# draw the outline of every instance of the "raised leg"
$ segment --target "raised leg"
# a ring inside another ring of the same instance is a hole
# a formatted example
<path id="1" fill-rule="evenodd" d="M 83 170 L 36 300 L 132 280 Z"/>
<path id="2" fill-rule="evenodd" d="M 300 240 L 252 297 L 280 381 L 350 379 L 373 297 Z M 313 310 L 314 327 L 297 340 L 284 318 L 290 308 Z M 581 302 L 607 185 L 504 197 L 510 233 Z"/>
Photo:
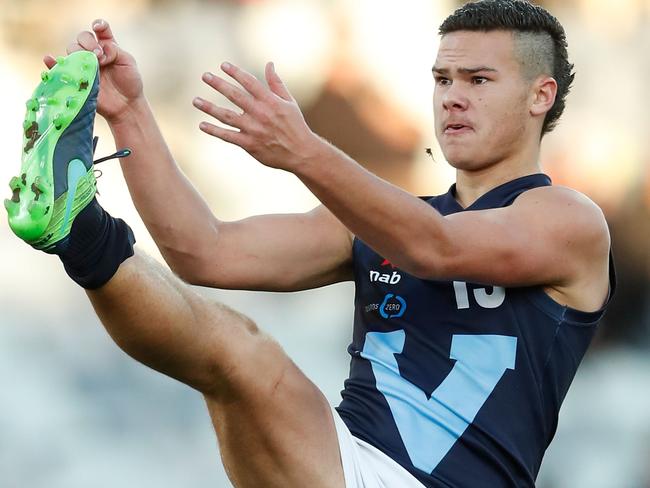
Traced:
<path id="1" fill-rule="evenodd" d="M 202 297 L 153 260 L 136 251 L 135 255 L 124 262 L 110 281 L 98 290 L 88 290 L 88 295 L 99 317 L 116 343 L 133 358 L 198 390 L 203 393 L 216 431 L 224 464 L 233 483 L 237 488 L 282 487 L 341 488 L 345 486 L 336 433 L 329 404 L 318 389 L 285 354 L 279 345 L 245 316 L 223 305 Z"/>

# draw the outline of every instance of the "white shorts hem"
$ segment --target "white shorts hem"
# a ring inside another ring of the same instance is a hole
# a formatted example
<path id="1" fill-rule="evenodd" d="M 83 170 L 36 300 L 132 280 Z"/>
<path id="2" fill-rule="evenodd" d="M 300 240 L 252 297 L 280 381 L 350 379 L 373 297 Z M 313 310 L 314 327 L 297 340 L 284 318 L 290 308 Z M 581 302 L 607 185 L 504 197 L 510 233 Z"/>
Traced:
<path id="1" fill-rule="evenodd" d="M 400 465 L 381 451 L 364 441 L 353 436 L 335 409 L 331 408 L 337 433 L 345 480 L 346 488 L 427 488 Z"/>

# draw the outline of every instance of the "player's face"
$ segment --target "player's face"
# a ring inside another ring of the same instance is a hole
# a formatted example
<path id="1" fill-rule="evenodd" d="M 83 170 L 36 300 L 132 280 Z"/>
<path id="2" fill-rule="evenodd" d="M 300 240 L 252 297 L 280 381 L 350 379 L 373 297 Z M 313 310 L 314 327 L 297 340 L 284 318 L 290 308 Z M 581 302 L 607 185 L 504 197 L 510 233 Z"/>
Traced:
<path id="1" fill-rule="evenodd" d="M 480 32 L 460 31 L 445 35 L 442 39 L 433 71 L 435 80 L 434 109 L 436 135 L 446 160 L 456 168 L 470 171 L 483 169 L 518 154 L 527 142 L 527 124 L 531 123 L 527 104 L 529 84 L 524 80 L 514 52 L 514 41 L 512 33 L 504 31 Z"/>

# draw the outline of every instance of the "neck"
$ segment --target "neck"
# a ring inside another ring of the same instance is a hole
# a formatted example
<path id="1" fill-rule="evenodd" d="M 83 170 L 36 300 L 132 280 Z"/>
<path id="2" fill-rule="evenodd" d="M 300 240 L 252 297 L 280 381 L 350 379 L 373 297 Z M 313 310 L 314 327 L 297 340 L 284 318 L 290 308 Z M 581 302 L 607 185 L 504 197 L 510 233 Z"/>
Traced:
<path id="1" fill-rule="evenodd" d="M 527 157 L 518 156 L 518 158 L 507 159 L 477 170 L 467 170 L 457 169 L 456 174 L 456 200 L 460 203 L 463 208 L 466 208 L 483 195 L 494 188 L 502 184 L 520 177 L 541 172 L 541 167 L 539 163 L 539 152 L 532 154 Z"/>

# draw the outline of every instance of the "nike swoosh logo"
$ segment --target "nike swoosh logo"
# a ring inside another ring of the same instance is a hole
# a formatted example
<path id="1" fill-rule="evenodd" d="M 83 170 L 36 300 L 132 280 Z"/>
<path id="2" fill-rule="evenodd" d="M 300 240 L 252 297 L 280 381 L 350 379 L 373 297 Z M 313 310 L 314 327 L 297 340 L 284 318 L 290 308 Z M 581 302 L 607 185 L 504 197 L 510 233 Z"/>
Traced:
<path id="1" fill-rule="evenodd" d="M 67 188 L 66 209 L 62 225 L 60 231 L 63 231 L 67 225 L 70 217 L 78 183 L 80 179 L 84 177 L 87 172 L 87 170 L 83 162 L 77 158 L 68 162 L 67 173 Z"/>

